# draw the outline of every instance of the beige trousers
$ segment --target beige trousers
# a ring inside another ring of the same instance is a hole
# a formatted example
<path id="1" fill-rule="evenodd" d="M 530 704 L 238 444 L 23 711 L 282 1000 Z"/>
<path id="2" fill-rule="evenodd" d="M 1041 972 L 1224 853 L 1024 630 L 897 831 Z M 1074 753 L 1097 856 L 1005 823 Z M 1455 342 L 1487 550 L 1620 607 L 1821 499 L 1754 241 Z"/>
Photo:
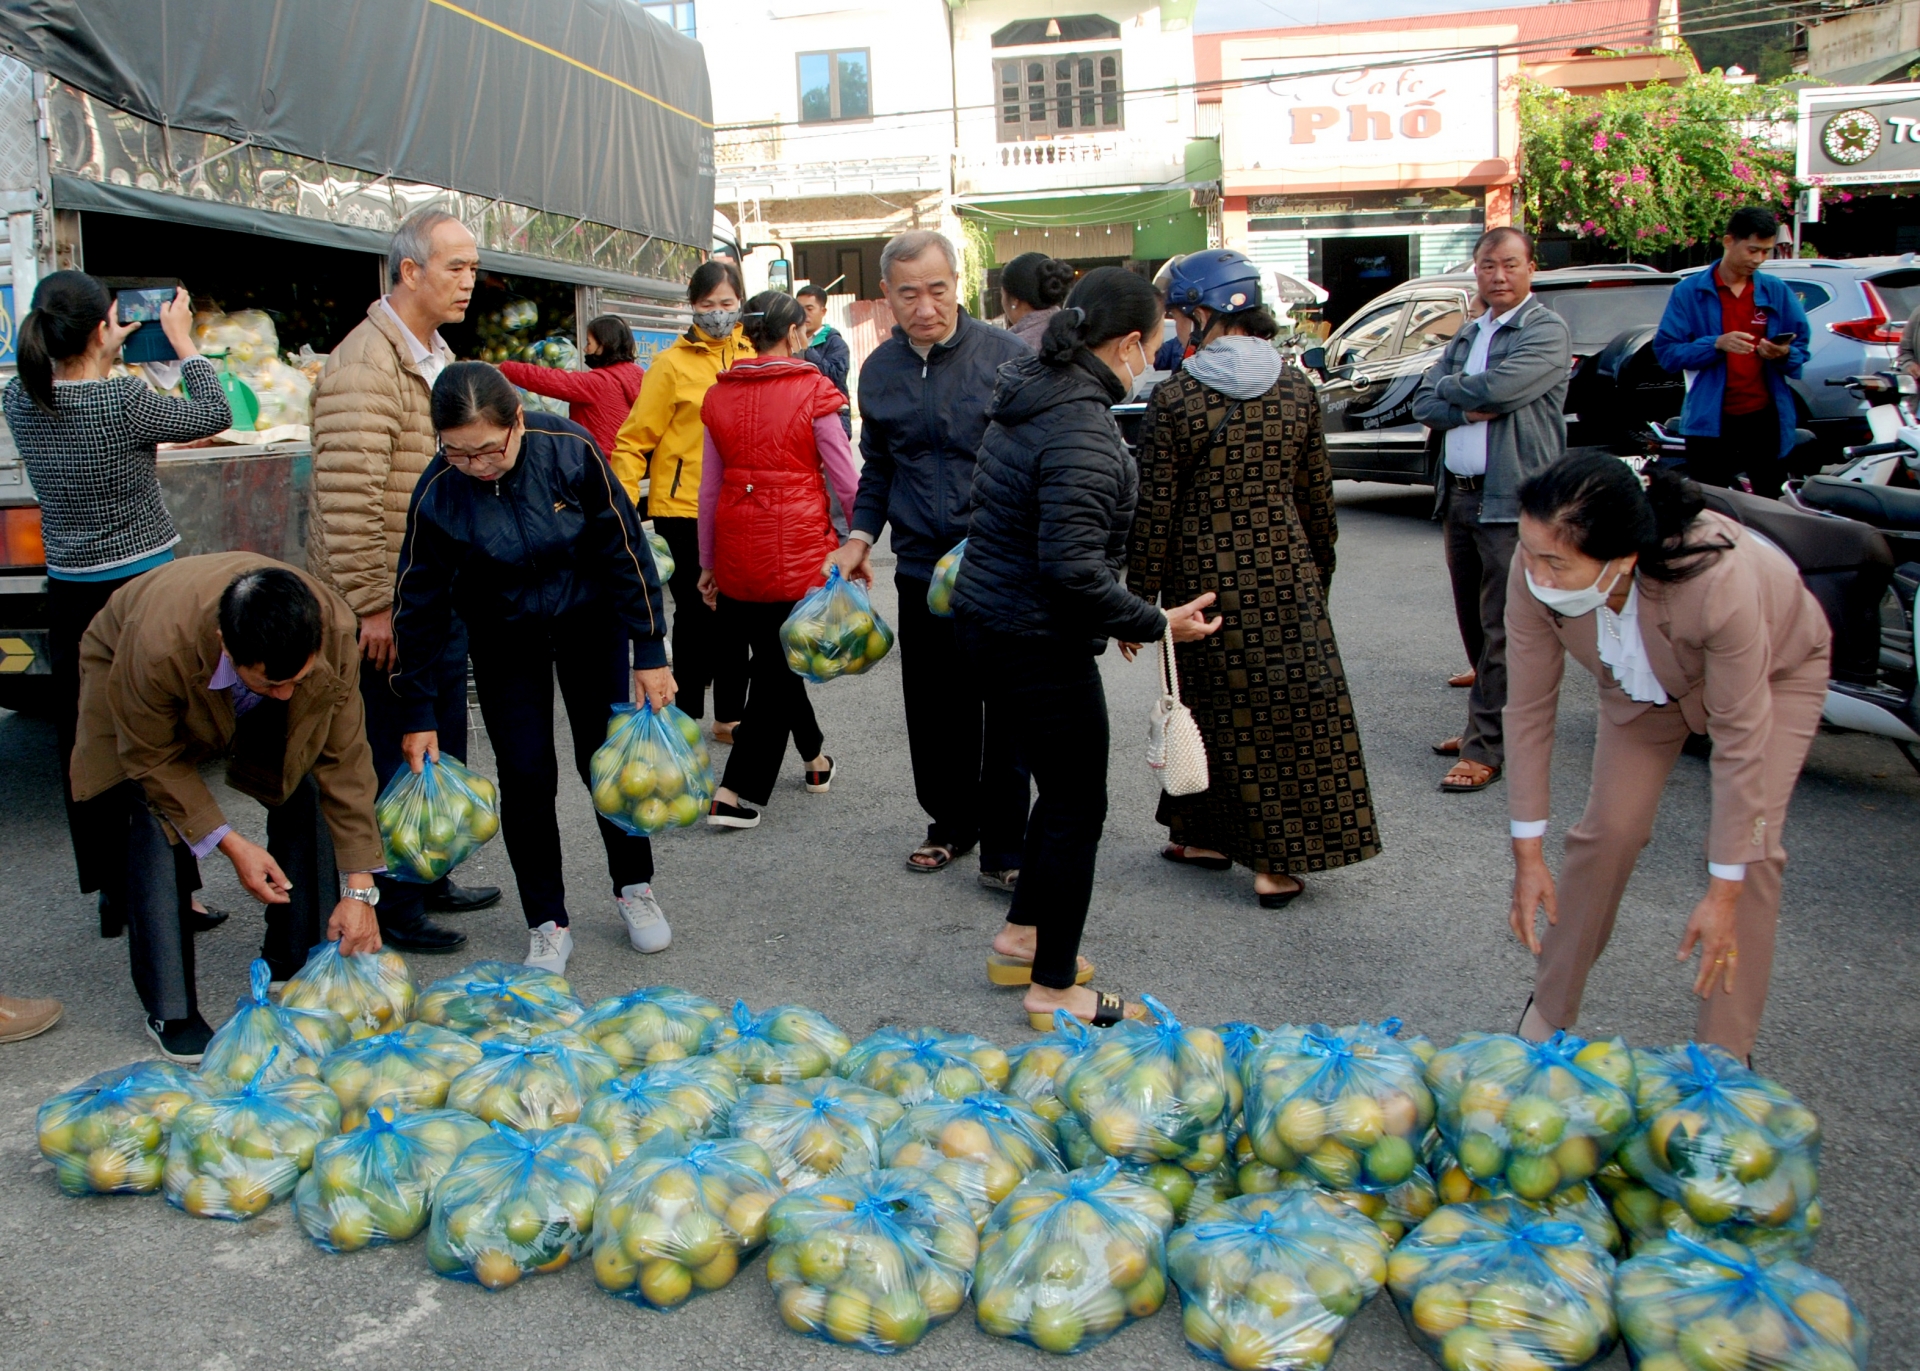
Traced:
<path id="1" fill-rule="evenodd" d="M 1545 927 L 1536 973 L 1535 1006 L 1550 1025 L 1570 1029 L 1577 1020 L 1588 973 L 1607 945 L 1629 877 L 1652 832 L 1660 796 L 1689 731 L 1678 706 L 1651 708 L 1624 727 L 1599 719 L 1590 794 L 1584 815 L 1568 834 L 1558 884 L 1558 922 Z M 1735 911 L 1738 967 L 1732 994 L 1718 987 L 1700 1004 L 1696 1040 L 1719 1045 L 1741 1059 L 1752 1051 L 1768 993 L 1785 861 L 1784 849 L 1777 857 L 1749 864 Z M 1788 804 L 1819 722 L 1828 683 L 1824 656 L 1796 673 L 1772 680 L 1773 714 L 1767 757 L 1765 818 L 1776 843 L 1783 831 Z M 1685 922 L 1676 922 L 1676 939 Z"/>

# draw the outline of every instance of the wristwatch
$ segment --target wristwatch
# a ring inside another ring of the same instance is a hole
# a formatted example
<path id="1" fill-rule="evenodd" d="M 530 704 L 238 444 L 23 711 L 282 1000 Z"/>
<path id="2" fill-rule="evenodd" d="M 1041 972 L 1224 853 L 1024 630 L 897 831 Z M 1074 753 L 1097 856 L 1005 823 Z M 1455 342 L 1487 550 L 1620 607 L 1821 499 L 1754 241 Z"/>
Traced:
<path id="1" fill-rule="evenodd" d="M 364 888 L 357 888 L 350 885 L 346 878 L 342 877 L 340 881 L 340 898 L 356 900 L 372 907 L 377 907 L 381 896 L 377 885 L 370 885 Z"/>

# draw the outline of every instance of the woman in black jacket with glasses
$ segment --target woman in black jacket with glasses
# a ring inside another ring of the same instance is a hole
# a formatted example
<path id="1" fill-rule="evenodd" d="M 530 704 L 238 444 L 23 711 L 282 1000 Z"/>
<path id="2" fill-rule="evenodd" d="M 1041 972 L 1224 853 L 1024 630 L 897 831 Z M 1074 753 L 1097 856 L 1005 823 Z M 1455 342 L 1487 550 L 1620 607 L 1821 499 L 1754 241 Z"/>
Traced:
<path id="1" fill-rule="evenodd" d="M 1084 985 L 1092 970 L 1078 955 L 1105 814 L 1109 732 L 1106 701 L 1096 659 L 1111 638 L 1129 647 L 1158 640 L 1169 627 L 1176 641 L 1195 641 L 1218 628 L 1202 615 L 1211 593 L 1164 613 L 1125 587 L 1128 538 L 1138 494 L 1138 471 L 1109 412 L 1151 368 L 1142 339 L 1156 335 L 1162 311 L 1149 281 L 1115 267 L 1083 277 L 1049 325 L 1036 356 L 1002 366 L 974 473 L 971 529 L 953 601 L 959 633 L 980 677 L 995 682 L 988 696 L 988 730 L 1006 730 L 1038 786 L 1039 796 L 1028 825 L 1020 878 L 1006 924 L 994 940 L 989 974 L 1002 983 L 1031 976 L 1024 1004 L 1033 1027 L 1045 1029 L 1057 1007 L 1099 1026 L 1142 1015 L 1141 1007 Z"/>
<path id="2" fill-rule="evenodd" d="M 529 964 L 563 975 L 572 949 L 555 803 L 559 772 L 554 743 L 553 697 L 556 674 L 568 717 L 575 767 L 584 785 L 613 706 L 642 698 L 658 710 L 673 702 L 676 685 L 666 663 L 661 595 L 656 568 L 626 493 L 584 428 L 553 416 L 525 413 L 505 376 L 485 362 L 458 362 L 445 367 L 432 390 L 432 416 L 440 447 L 416 485 L 397 573 L 394 629 L 400 659 L 393 678 L 408 718 L 401 748 L 416 772 L 437 751 L 433 675 L 455 610 L 468 629 L 478 702 L 500 774 L 502 830 L 530 931 Z M 636 951 L 657 952 L 669 945 L 670 929 L 651 888 L 653 864 L 650 842 L 598 818 L 616 905 Z"/>

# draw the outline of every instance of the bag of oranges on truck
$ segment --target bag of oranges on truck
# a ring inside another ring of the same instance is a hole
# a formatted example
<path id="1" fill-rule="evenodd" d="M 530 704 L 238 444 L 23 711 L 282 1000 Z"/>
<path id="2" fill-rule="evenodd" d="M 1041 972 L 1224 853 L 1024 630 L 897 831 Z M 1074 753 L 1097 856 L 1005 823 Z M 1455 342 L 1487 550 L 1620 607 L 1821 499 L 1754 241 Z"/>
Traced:
<path id="1" fill-rule="evenodd" d="M 35 1117 L 40 1154 L 53 1166 L 57 1182 L 66 1194 L 150 1194 L 161 1188 L 172 1122 L 185 1106 L 206 1100 L 205 1086 L 193 1073 L 171 1062 L 145 1061 L 98 1074 L 42 1103 Z"/>
<path id="2" fill-rule="evenodd" d="M 398 880 L 426 885 L 442 879 L 500 830 L 498 791 L 490 780 L 473 772 L 451 755 L 442 753 L 437 761 L 428 756 L 419 772 L 404 766 L 394 774 L 375 802 L 375 817 L 384 847 L 387 874 Z"/>
<path id="3" fill-rule="evenodd" d="M 969 1289 L 979 1246 L 975 1226 L 963 1200 L 948 1187 L 922 1171 L 907 1168 L 834 1178 L 779 1199 L 768 1214 L 767 1233 L 772 1244 L 765 1267 L 783 1321 L 794 1331 L 826 1341 L 884 1354 L 905 1351 L 959 1310 Z"/>
<path id="4" fill-rule="evenodd" d="M 1167 1271 L 1180 1292 L 1183 1328 L 1190 1348 L 1199 1356 L 1241 1371 L 1317 1371 L 1326 1366 L 1359 1308 L 1385 1285 L 1389 1241 L 1363 1214 L 1322 1192 L 1304 1189 L 1228 1200 L 1172 1234 L 1167 1243 Z"/>
<path id="5" fill-rule="evenodd" d="M 306 1235 L 325 1252 L 340 1253 L 409 1240 L 428 1223 L 433 1189 L 464 1149 L 488 1133 L 488 1125 L 464 1112 L 438 1109 L 397 1115 L 384 1106 L 367 1115 L 363 1126 L 326 1140 L 316 1152 L 314 1164 L 300 1179 L 294 1194 L 294 1213 Z"/>
<path id="6" fill-rule="evenodd" d="M 781 626 L 780 635 L 788 665 L 797 674 L 816 684 L 863 672 L 884 657 L 894 644 L 894 632 L 875 612 L 865 589 L 845 579 L 837 566 L 830 570 L 827 581 L 801 599 Z"/>
<path id="7" fill-rule="evenodd" d="M 293 1193 L 301 1175 L 308 1170 L 322 1141 L 338 1133 L 342 1110 L 331 1089 L 312 1076 L 294 1075 L 272 1080 L 274 1047 L 253 1081 L 237 1090 L 216 1094 L 183 1107 L 174 1119 L 163 1180 L 167 1201 L 197 1217 L 237 1220 L 250 1219 Z"/>
<path id="8" fill-rule="evenodd" d="M 284 985 L 278 1000 L 283 1007 L 306 1010 L 329 1009 L 344 1019 L 352 1037 L 358 1039 L 398 1027 L 414 1017 L 416 993 L 410 970 L 401 955 L 389 948 L 343 956 L 336 940 L 315 946 L 303 967 Z"/>
<path id="9" fill-rule="evenodd" d="M 595 810 L 626 833 L 649 837 L 666 829 L 691 827 L 701 820 L 716 788 L 709 755 L 696 722 L 673 705 L 656 714 L 649 703 L 616 705 L 609 721 L 607 738 L 591 757 L 588 771 Z"/>
<path id="10" fill-rule="evenodd" d="M 440 1274 L 498 1291 L 531 1273 L 555 1273 L 589 1248 L 597 1196 L 612 1167 L 604 1141 L 591 1130 L 576 1124 L 518 1132 L 496 1123 L 492 1131 L 464 1149 L 434 1189 L 427 1252 L 429 1265 Z"/>
<path id="11" fill-rule="evenodd" d="M 1063 1174 L 1036 1173 L 1020 1183 L 995 1209 L 983 1233 L 975 1277 L 975 1307 L 978 1326 L 990 1335 L 1023 1341 L 1046 1351 L 1065 1354 L 1083 1351 L 1107 1339 L 1129 1322 L 1156 1313 L 1166 1298 L 1164 1242 L 1173 1222 L 1172 1210 L 1158 1191 L 1124 1174 L 1120 1164 L 1110 1159 L 1100 1167 Z"/>
<path id="12" fill-rule="evenodd" d="M 603 1290 L 647 1307 L 673 1310 L 699 1294 L 723 1288 L 766 1242 L 767 1213 L 783 1193 L 767 1154 L 755 1144 L 735 1138 L 690 1142 L 665 1136 L 643 1146 L 611 1174 L 596 1204 L 593 1231 L 594 1277 Z"/>

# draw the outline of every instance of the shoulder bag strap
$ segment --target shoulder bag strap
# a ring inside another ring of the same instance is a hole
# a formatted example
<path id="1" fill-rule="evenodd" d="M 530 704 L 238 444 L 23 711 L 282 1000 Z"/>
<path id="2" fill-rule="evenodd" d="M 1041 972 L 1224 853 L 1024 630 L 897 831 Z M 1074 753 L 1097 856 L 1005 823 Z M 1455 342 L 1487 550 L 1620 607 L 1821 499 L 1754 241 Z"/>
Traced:
<path id="1" fill-rule="evenodd" d="M 1163 673 L 1168 694 L 1177 707 L 1181 702 L 1177 674 L 1177 668 L 1174 650 L 1175 645 L 1169 619 L 1163 632 L 1162 645 Z"/>

